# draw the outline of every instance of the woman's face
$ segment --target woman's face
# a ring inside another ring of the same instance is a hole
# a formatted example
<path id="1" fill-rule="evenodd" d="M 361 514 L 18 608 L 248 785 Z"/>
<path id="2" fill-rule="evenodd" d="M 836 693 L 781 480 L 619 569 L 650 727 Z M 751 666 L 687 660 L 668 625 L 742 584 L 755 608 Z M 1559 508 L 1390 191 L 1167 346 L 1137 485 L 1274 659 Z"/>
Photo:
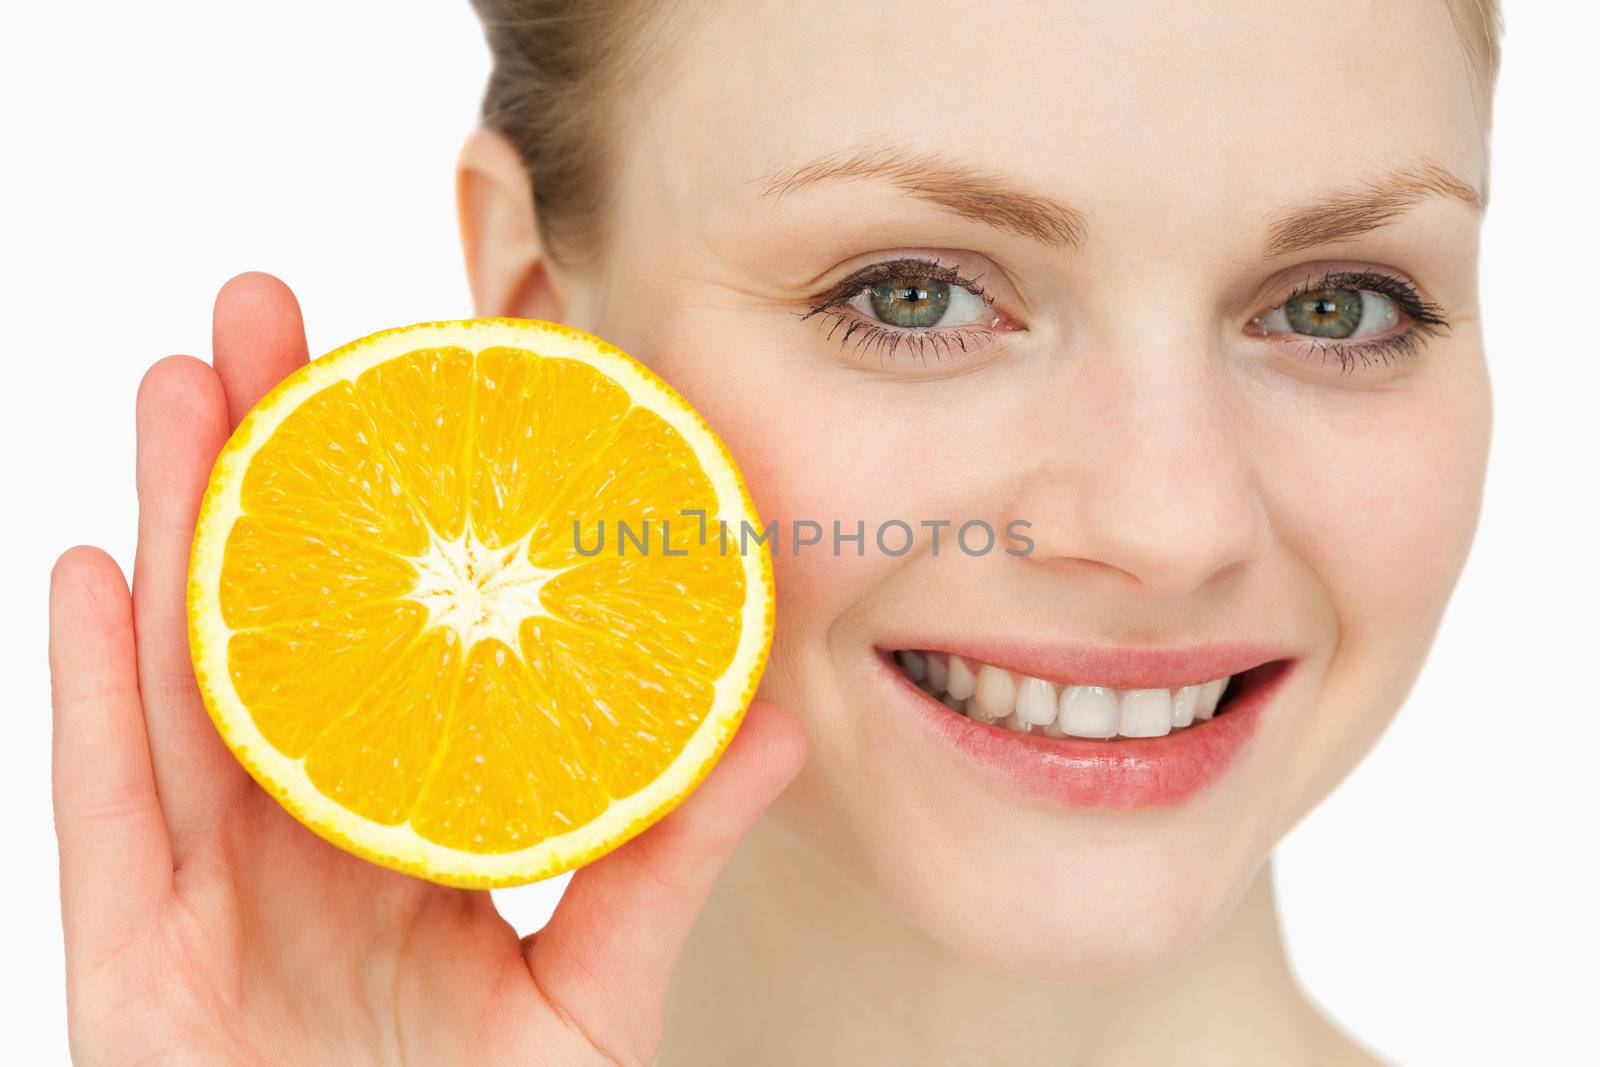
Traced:
<path id="1" fill-rule="evenodd" d="M 774 813 L 781 823 L 949 948 L 1015 971 L 1106 977 L 1146 969 L 1187 949 L 1224 918 L 1280 837 L 1347 772 L 1381 733 L 1417 675 L 1475 532 L 1492 415 L 1475 301 L 1477 239 L 1486 166 L 1468 73 L 1442 3 L 1340 5 L 1311 17 L 1263 3 L 862 4 L 727 4 L 692 27 L 626 109 L 614 236 L 599 276 L 564 280 L 565 317 L 641 357 L 692 400 L 738 457 L 764 521 L 777 521 L 778 630 L 762 692 L 806 722 L 813 757 Z M 1220 746 L 1228 714 L 1147 741 L 1061 740 L 1060 761 L 1039 749 L 1010 775 L 953 742 L 979 728 L 913 687 L 888 655 L 897 649 L 974 650 L 1058 682 L 1110 682 L 1111 663 L 1074 657 L 1073 648 L 1184 649 L 1239 642 L 1290 665 L 1237 741 Z M 1026 533 L 973 556 L 954 545 L 954 530 L 971 519 Z M 912 550 L 891 556 L 873 535 L 889 519 L 912 527 Z M 821 525 L 821 544 L 795 548 L 795 521 Z M 935 554 L 926 520 L 950 520 Z M 831 539 L 834 520 L 866 544 Z"/>

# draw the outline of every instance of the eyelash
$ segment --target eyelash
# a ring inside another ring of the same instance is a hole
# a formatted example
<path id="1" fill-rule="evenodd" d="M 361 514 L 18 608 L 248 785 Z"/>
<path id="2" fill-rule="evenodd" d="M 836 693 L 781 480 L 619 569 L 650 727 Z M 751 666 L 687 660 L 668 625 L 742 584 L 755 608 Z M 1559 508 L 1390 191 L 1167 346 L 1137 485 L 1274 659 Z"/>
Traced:
<path id="1" fill-rule="evenodd" d="M 993 339 L 992 331 L 976 326 L 918 329 L 892 326 L 871 321 L 844 310 L 849 301 L 871 286 L 897 277 L 910 276 L 933 279 L 958 286 L 979 297 L 987 308 L 993 308 L 994 299 L 986 294 L 977 279 L 963 277 L 958 269 L 928 259 L 904 258 L 877 263 L 864 268 L 813 299 L 817 302 L 799 317 L 803 320 L 820 315 L 834 320 L 825 337 L 831 340 L 840 327 L 845 327 L 840 347 L 847 347 L 852 337 L 857 338 L 856 349 L 858 356 L 875 349 L 882 359 L 894 360 L 901 345 L 914 346 L 919 358 L 926 360 L 931 352 L 936 360 L 940 358 L 939 348 L 948 356 L 958 347 L 962 355 Z"/>
<path id="2" fill-rule="evenodd" d="M 916 347 L 918 356 L 925 360 L 931 350 L 952 354 L 956 346 L 964 354 L 994 338 L 992 332 L 979 326 L 913 329 L 872 322 L 844 310 L 850 300 L 872 285 L 901 276 L 927 277 L 962 287 L 993 308 L 994 301 L 975 279 L 964 278 L 956 268 L 927 259 L 905 258 L 871 264 L 813 299 L 817 302 L 799 317 L 803 320 L 820 315 L 834 320 L 826 335 L 829 340 L 844 325 L 841 347 L 846 347 L 854 336 L 858 355 L 874 349 L 892 362 L 902 344 Z M 1436 336 L 1451 329 L 1441 307 L 1424 299 L 1414 286 L 1399 277 L 1374 270 L 1325 272 L 1319 280 L 1308 277 L 1271 310 L 1311 291 L 1333 288 L 1365 290 L 1390 298 L 1413 324 L 1406 330 L 1370 341 L 1325 341 L 1298 335 L 1297 343 L 1326 363 L 1330 353 L 1338 358 L 1341 375 L 1351 372 L 1359 361 L 1362 367 L 1414 358 L 1428 337 Z"/>
<path id="3" fill-rule="evenodd" d="M 1324 341 L 1297 334 L 1294 342 L 1304 347 L 1307 351 L 1321 356 L 1321 362 L 1325 364 L 1330 353 L 1339 359 L 1340 375 L 1350 373 L 1358 362 L 1365 368 L 1380 360 L 1386 367 L 1394 361 L 1414 358 L 1423 346 L 1425 338 L 1448 332 L 1450 327 L 1440 306 L 1425 300 L 1411 284 L 1396 276 L 1377 271 L 1330 271 L 1315 281 L 1309 277 L 1287 295 L 1277 307 L 1309 292 L 1331 288 L 1354 289 L 1375 292 L 1392 300 L 1413 324 L 1403 331 L 1370 341 Z"/>

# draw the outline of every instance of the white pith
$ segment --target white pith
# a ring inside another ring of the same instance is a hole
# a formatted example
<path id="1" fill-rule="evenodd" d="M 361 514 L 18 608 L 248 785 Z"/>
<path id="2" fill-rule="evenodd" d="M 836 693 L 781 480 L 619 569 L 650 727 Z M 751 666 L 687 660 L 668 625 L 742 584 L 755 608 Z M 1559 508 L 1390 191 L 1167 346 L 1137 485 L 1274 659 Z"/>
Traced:
<path id="1" fill-rule="evenodd" d="M 1232 675 L 1175 688 L 1124 689 L 1095 685 L 1061 685 L 970 659 L 939 652 L 904 650 L 895 653 L 895 661 L 913 682 L 954 711 L 976 721 L 1002 726 L 1017 732 L 1101 739 L 1116 737 L 1154 737 L 1190 727 L 1213 717 Z"/>
<path id="2" fill-rule="evenodd" d="M 453 629 L 467 652 L 482 639 L 497 639 L 514 651 L 520 650 L 519 626 L 528 617 L 550 615 L 538 597 L 543 584 L 565 571 L 541 569 L 532 564 L 526 552 L 533 532 L 513 544 L 496 548 L 481 541 L 469 523 L 461 537 L 445 542 L 430 531 L 430 548 L 420 556 L 406 558 L 418 572 L 418 582 L 408 595 L 430 611 L 426 627 L 441 626 Z"/>
<path id="3" fill-rule="evenodd" d="M 764 548 L 738 554 L 746 577 L 741 632 L 732 662 L 714 685 L 713 704 L 675 759 L 644 790 L 615 800 L 591 822 L 515 852 L 484 854 L 452 848 L 422 837 L 408 823 L 385 825 L 365 818 L 324 795 L 308 777 L 302 760 L 290 758 L 265 740 L 234 687 L 228 664 L 228 644 L 233 632 L 223 621 L 219 596 L 226 538 L 241 513 L 240 490 L 249 461 L 283 421 L 311 396 L 391 358 L 429 348 L 456 347 L 475 354 L 496 347 L 518 348 L 595 367 L 623 389 L 633 403 L 656 413 L 685 439 L 716 493 L 717 507 L 705 521 L 759 526 L 759 518 L 723 446 L 703 420 L 654 375 L 614 347 L 572 329 L 529 320 L 484 320 L 424 324 L 375 334 L 313 361 L 281 382 L 242 421 L 219 456 L 201 508 L 192 549 L 188 588 L 190 633 L 195 670 L 209 711 L 230 747 L 257 780 L 300 820 L 324 837 L 375 860 L 439 882 L 468 887 L 506 886 L 540 880 L 579 865 L 651 824 L 708 771 L 737 728 L 754 689 L 771 637 L 770 559 Z M 456 566 L 487 558 L 473 544 L 436 545 L 423 558 L 418 598 L 463 635 L 496 636 L 518 611 L 537 605 L 537 589 L 551 574 L 505 567 L 501 584 L 485 588 L 498 619 L 475 613 Z"/>

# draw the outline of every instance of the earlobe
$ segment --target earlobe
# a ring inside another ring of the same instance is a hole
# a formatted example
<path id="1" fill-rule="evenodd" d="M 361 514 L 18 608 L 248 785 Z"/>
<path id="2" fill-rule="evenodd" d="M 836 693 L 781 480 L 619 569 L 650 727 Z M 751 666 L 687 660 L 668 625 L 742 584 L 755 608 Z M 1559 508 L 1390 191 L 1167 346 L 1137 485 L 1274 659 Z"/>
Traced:
<path id="1" fill-rule="evenodd" d="M 518 153 L 506 137 L 494 129 L 478 128 L 469 136 L 460 153 L 456 174 L 457 210 L 464 259 L 476 315 L 561 320 L 561 303 L 553 286 L 537 224 L 531 181 Z"/>

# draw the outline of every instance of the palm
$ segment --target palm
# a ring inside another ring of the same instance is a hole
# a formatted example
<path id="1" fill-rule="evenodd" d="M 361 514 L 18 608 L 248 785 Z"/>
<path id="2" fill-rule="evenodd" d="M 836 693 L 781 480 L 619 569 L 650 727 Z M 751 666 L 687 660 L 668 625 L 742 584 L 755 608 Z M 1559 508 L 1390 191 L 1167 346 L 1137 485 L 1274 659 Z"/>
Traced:
<path id="1" fill-rule="evenodd" d="M 187 356 L 164 359 L 145 376 L 138 401 L 139 542 L 131 596 L 114 561 L 97 549 L 75 548 L 62 555 L 52 576 L 50 645 L 55 719 L 54 773 L 73 1052 L 84 1062 L 521 1063 L 649 1062 L 662 1028 L 667 978 L 697 913 L 741 833 L 799 768 L 805 743 L 792 716 L 756 705 L 717 767 L 696 792 L 661 822 L 575 875 L 551 923 L 525 942 L 495 911 L 488 893 L 448 889 L 379 868 L 340 851 L 297 823 L 252 782 L 224 746 L 204 711 L 189 659 L 185 599 L 188 548 L 209 467 L 231 428 L 269 387 L 306 360 L 304 333 L 292 294 L 273 278 L 245 275 L 226 286 L 217 304 L 215 368 Z"/>
<path id="2" fill-rule="evenodd" d="M 243 1058 L 264 1053 L 267 1062 L 353 1062 L 358 1051 L 392 1048 L 396 1059 L 411 1062 L 453 1062 L 463 1050 L 509 1049 L 536 1038 L 545 1009 L 529 976 L 519 937 L 496 913 L 486 893 L 446 889 L 390 872 L 345 854 L 306 831 L 260 790 L 250 787 L 223 815 L 220 826 L 198 841 L 175 886 L 174 902 L 162 926 L 144 933 L 150 942 L 125 958 L 134 964 L 122 987 L 149 984 L 159 1009 L 143 1035 L 152 1059 L 160 1059 L 160 1046 L 173 1032 L 186 1033 L 197 1046 Z M 562 1035 L 544 1034 L 543 1047 Z"/>

